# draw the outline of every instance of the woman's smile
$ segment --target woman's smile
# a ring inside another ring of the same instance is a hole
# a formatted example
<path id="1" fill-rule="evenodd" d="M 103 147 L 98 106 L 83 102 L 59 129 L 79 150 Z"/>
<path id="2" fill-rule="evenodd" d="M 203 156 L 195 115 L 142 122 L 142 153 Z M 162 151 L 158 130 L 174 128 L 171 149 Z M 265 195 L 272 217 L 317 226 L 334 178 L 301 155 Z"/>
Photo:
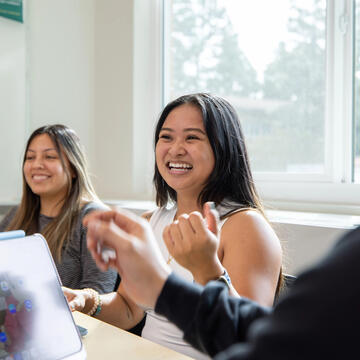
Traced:
<path id="1" fill-rule="evenodd" d="M 168 162 L 168 164 L 167 165 L 170 173 L 176 175 L 180 174 L 181 175 L 189 173 L 193 168 L 193 166 L 187 163 L 173 162 Z"/>
<path id="2" fill-rule="evenodd" d="M 33 174 L 32 176 L 32 180 L 35 182 L 42 182 L 49 179 L 50 177 L 50 175 L 37 174 Z"/>

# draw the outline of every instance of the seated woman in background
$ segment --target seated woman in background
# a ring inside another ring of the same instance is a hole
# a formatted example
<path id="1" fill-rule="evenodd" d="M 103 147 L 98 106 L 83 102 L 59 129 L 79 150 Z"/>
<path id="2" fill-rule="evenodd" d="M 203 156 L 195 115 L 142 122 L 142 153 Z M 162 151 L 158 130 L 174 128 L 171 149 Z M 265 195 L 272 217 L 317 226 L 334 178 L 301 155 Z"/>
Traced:
<path id="1" fill-rule="evenodd" d="M 86 246 L 86 230 L 82 223 L 84 216 L 94 210 L 106 210 L 106 206 L 99 200 L 95 193 L 88 174 L 85 156 L 78 137 L 73 130 L 63 125 L 50 125 L 39 128 L 32 133 L 27 143 L 23 161 L 23 192 L 20 204 L 10 210 L 0 224 L 0 231 L 5 231 L 23 229 L 27 235 L 39 232 L 45 237 L 53 257 L 63 285 L 72 288 L 91 288 L 104 294 L 114 290 L 117 273 L 113 269 L 103 272 L 98 269 Z"/>
<path id="2" fill-rule="evenodd" d="M 203 93 L 182 96 L 167 105 L 160 116 L 155 132 L 155 169 L 154 180 L 156 191 L 156 201 L 159 208 L 152 213 L 144 215 L 150 222 L 164 257 L 172 269 L 183 277 L 203 284 L 222 275 L 226 269 L 231 279 L 233 287 L 230 291 L 252 299 L 264 305 L 272 305 L 277 290 L 281 281 L 281 271 L 282 253 L 279 240 L 266 219 L 256 191 L 250 169 L 244 138 L 236 112 L 230 104 L 222 98 Z M 197 359 L 208 358 L 182 340 L 183 333 L 166 319 L 148 309 L 142 336 Z M 96 316 L 102 320 L 125 329 L 132 327 L 143 317 L 143 310 L 132 302 L 121 285 L 116 293 L 101 296 L 103 310 Z M 204 215 L 203 210 L 209 211 L 204 204 L 209 201 L 214 202 L 221 218 L 219 230 L 212 229 L 214 233 L 219 232 L 220 242 L 218 249 L 209 249 L 209 254 L 201 255 L 204 249 L 197 246 L 195 233 L 197 220 L 201 222 Z M 94 304 L 94 300 L 85 291 L 72 291 L 64 289 L 71 307 L 87 313 Z M 87 217 L 88 221 L 98 221 L 115 216 L 116 211 L 105 213 L 95 213 Z M 92 241 L 88 238 L 88 244 L 99 266 L 104 269 L 116 264 L 105 264 L 91 245 Z M 180 248 L 174 247 L 177 238 L 182 238 L 187 245 Z"/>

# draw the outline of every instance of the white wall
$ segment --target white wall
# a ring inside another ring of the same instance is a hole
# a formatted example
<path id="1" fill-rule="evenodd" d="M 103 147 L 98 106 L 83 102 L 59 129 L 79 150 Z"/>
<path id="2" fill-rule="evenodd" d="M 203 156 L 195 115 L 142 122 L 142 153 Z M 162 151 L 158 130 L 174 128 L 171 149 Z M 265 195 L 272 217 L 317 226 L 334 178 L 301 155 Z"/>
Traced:
<path id="1" fill-rule="evenodd" d="M 118 198 L 126 194 L 131 196 L 132 182 L 132 166 L 133 146 L 132 141 L 133 123 L 132 96 L 133 86 L 132 82 L 133 70 L 133 12 L 132 1 L 104 0 L 95 3 L 95 53 L 94 57 L 95 69 L 94 73 L 95 77 L 94 90 L 95 95 L 94 108 L 94 124 L 92 141 L 91 158 L 94 166 L 93 170 L 96 175 L 96 188 L 102 198 Z"/>
<path id="2" fill-rule="evenodd" d="M 152 199 L 151 181 L 153 166 L 152 141 L 153 125 L 160 110 L 160 90 L 153 85 L 160 76 L 161 57 L 153 61 L 151 73 L 144 71 L 143 64 L 149 65 L 147 58 L 149 51 L 154 51 L 154 38 L 160 43 L 160 34 L 155 34 L 151 21 L 159 21 L 160 14 L 153 9 L 161 1 L 133 0 L 32 0 L 26 2 L 24 24 L 7 21 L 6 29 L 10 35 L 8 43 L 20 45 L 22 58 L 15 54 L 15 49 L 0 50 L 1 60 L 7 55 L 12 66 L 17 59 L 23 63 L 0 85 L 0 91 L 8 92 L 6 98 L 11 107 L 7 112 L 7 119 L 18 126 L 12 128 L 12 133 L 6 137 L 2 147 L 15 149 L 13 158 L 4 160 L 6 170 L 12 174 L 11 182 L 0 179 L 0 203 L 15 202 L 20 196 L 20 160 L 26 138 L 37 127 L 52 123 L 63 123 L 75 129 L 86 148 L 96 190 L 102 199 Z M 24 55 L 25 41 L 21 36 L 26 37 L 26 65 Z M 136 35 L 133 28 L 135 20 L 138 25 Z M 8 127 L 8 121 L 1 121 L 2 127 Z M 2 78 L 10 75 L 10 71 L 3 72 Z M 25 107 L 25 84 L 27 102 Z M 28 75 L 25 83 L 25 68 Z M 12 105 L 10 101 L 18 102 Z M 155 96 L 158 100 L 152 101 Z"/>
<path id="3" fill-rule="evenodd" d="M 21 158 L 25 138 L 26 122 L 26 109 L 25 105 L 26 89 L 25 70 L 26 66 L 25 57 L 25 29 L 24 24 L 0 17 L 0 155 L 0 186 L 0 202 L 14 202 L 21 191 L 21 174 L 20 170 Z"/>
<path id="4" fill-rule="evenodd" d="M 152 24 L 160 22 L 160 14 L 157 10 L 161 0 L 126 0 L 95 0 L 95 20 L 94 91 L 94 123 L 90 154 L 93 165 L 96 189 L 103 199 L 134 199 L 143 200 L 152 199 L 153 150 L 152 145 L 153 126 L 161 107 L 161 89 L 157 87 L 160 82 L 161 55 L 151 56 L 160 46 L 161 35 Z M 151 72 L 147 71 L 150 66 Z"/>
<path id="5" fill-rule="evenodd" d="M 0 18 L 0 90 L 1 100 L 0 112 L 1 148 L 5 154 L 11 148 L 10 156 L 0 159 L 1 169 L 12 176 L 0 178 L 0 203 L 15 203 L 21 195 L 21 177 L 20 166 L 24 143 L 31 132 L 39 126 L 52 123 L 63 123 L 75 129 L 86 149 L 96 189 L 102 198 L 151 198 L 151 148 L 153 116 L 145 112 L 142 105 L 143 99 L 134 100 L 134 92 L 143 90 L 141 95 L 149 101 L 145 83 L 151 88 L 151 76 L 141 77 L 141 61 L 137 61 L 135 74 L 134 61 L 134 6 L 143 11 L 136 16 L 145 19 L 144 12 L 149 9 L 147 0 L 128 1 L 124 0 L 32 0 L 25 3 L 24 24 Z M 146 62 L 146 49 L 151 48 L 151 43 L 145 39 L 153 34 L 145 30 L 136 37 L 144 46 L 137 46 L 137 50 Z M 134 158 L 139 164 L 144 157 L 148 159 L 146 169 L 134 165 Z M 133 84 L 135 75 L 137 80 L 136 91 Z M 150 120 L 143 127 L 145 116 Z M 145 143 L 149 144 L 147 148 L 140 145 Z M 151 27 L 143 21 L 145 28 Z M 136 105 L 135 118 L 133 110 Z"/>
<path id="6" fill-rule="evenodd" d="M 91 148 L 91 135 L 94 119 L 94 0 L 33 0 L 24 2 L 24 24 L 0 18 L 0 143 L 2 156 L 0 160 L 1 173 L 0 182 L 0 204 L 17 202 L 21 195 L 21 161 L 26 140 L 32 131 L 42 125 L 53 123 L 62 123 L 70 126 L 76 130 L 87 149 Z"/>
<path id="7" fill-rule="evenodd" d="M 322 257 L 326 255 L 335 243 L 348 229 L 322 226 L 315 226 L 281 223 L 273 223 L 273 226 L 281 241 L 283 249 L 284 259 L 283 257 L 284 271 L 287 273 L 295 275 L 322 258 Z"/>
<path id="8" fill-rule="evenodd" d="M 25 20 L 27 35 L 28 96 L 29 128 L 30 132 L 38 127 L 51 123 L 61 123 L 73 127 L 79 134 L 86 148 L 90 147 L 91 130 L 94 118 L 94 0 L 31 0 L 27 2 Z"/>

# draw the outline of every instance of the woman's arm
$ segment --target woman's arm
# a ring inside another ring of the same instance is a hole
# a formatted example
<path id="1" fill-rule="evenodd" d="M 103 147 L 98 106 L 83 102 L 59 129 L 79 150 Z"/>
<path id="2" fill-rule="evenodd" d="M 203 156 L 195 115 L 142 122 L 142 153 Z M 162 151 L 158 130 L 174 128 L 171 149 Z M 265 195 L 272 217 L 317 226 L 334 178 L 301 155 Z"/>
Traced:
<path id="1" fill-rule="evenodd" d="M 276 289 L 282 261 L 282 252 L 279 239 L 265 218 L 258 212 L 254 210 L 248 210 L 235 213 L 226 221 L 222 228 L 220 238 L 220 244 L 218 254 L 219 258 L 229 274 L 236 291 L 241 295 L 256 301 L 260 304 L 266 306 L 272 306 Z"/>
<path id="2" fill-rule="evenodd" d="M 95 317 L 110 324 L 123 329 L 129 329 L 133 327 L 141 321 L 144 315 L 144 311 L 132 301 L 126 294 L 121 284 L 116 292 L 100 295 L 101 303 L 101 310 Z M 93 308 L 95 299 L 92 293 L 84 289 L 80 290 L 74 290 L 64 287 L 63 286 L 63 291 L 68 301 L 71 310 L 73 311 L 77 310 L 86 314 Z"/>

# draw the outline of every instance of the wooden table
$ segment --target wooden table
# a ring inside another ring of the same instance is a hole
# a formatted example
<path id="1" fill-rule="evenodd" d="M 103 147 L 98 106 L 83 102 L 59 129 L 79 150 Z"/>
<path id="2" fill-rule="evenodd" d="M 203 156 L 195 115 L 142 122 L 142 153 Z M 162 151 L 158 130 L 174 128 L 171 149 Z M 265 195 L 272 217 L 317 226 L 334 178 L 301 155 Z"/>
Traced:
<path id="1" fill-rule="evenodd" d="M 82 338 L 87 355 L 87 360 L 112 359 L 130 359 L 135 360 L 139 359 L 167 360 L 189 360 L 190 358 L 184 355 L 130 333 L 94 318 L 88 316 L 76 311 L 73 314 L 75 323 L 88 329 L 88 334 Z"/>

